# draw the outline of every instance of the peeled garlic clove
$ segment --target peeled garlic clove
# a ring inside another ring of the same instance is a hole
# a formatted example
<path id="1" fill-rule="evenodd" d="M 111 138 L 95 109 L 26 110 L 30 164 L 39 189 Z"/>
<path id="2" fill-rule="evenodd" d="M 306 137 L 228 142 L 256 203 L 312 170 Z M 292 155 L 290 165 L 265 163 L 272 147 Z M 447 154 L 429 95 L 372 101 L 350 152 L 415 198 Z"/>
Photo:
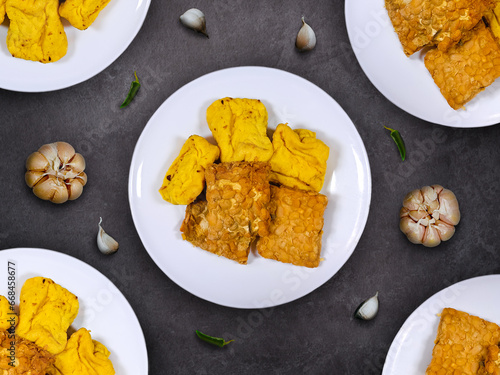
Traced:
<path id="1" fill-rule="evenodd" d="M 355 317 L 364 320 L 371 320 L 377 315 L 379 307 L 378 295 L 378 291 L 375 295 L 362 303 L 360 305 L 356 310 L 355 313 Z"/>
<path id="2" fill-rule="evenodd" d="M 191 8 L 181 15 L 180 18 L 181 23 L 185 26 L 203 34 L 208 38 L 209 37 L 206 31 L 206 20 L 204 14 L 200 10 L 195 8 Z"/>
<path id="3" fill-rule="evenodd" d="M 118 242 L 115 240 L 105 232 L 101 226 L 102 220 L 102 218 L 100 218 L 99 227 L 99 231 L 97 237 L 97 244 L 99 249 L 102 253 L 107 255 L 115 252 L 118 250 L 119 246 Z"/>
<path id="4" fill-rule="evenodd" d="M 305 22 L 304 17 L 302 17 L 302 26 L 297 35 L 296 40 L 296 48 L 302 51 L 307 51 L 311 50 L 315 47 L 316 43 L 316 37 L 314 32 L 312 28 Z"/>

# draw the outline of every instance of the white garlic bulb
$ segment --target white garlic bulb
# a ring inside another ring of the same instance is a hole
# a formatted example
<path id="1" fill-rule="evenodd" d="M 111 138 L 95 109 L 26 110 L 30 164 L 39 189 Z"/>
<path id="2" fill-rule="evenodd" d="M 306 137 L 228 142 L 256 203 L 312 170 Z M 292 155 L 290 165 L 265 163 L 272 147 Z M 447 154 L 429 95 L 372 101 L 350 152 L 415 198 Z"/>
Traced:
<path id="1" fill-rule="evenodd" d="M 421 244 L 427 247 L 434 247 L 438 245 L 443 241 L 449 240 L 455 234 L 455 226 L 460 222 L 460 213 L 457 199 L 453 192 L 438 185 L 425 186 L 420 189 L 414 190 L 405 197 L 403 202 L 403 206 L 400 211 L 400 229 L 407 237 L 410 242 L 417 244 Z"/>
<path id="2" fill-rule="evenodd" d="M 206 20 L 204 14 L 200 10 L 195 8 L 191 8 L 181 15 L 180 18 L 181 23 L 185 26 L 203 34 L 208 38 L 209 37 L 206 31 Z"/>
<path id="3" fill-rule="evenodd" d="M 115 240 L 105 232 L 101 226 L 102 221 L 101 217 L 98 225 L 99 229 L 97 237 L 97 244 L 99 249 L 102 253 L 107 255 L 115 252 L 118 250 L 119 246 L 118 242 Z"/>
<path id="4" fill-rule="evenodd" d="M 316 38 L 315 33 L 311 27 L 305 22 L 304 17 L 302 17 L 302 26 L 297 35 L 296 40 L 296 47 L 301 51 L 307 51 L 311 50 L 315 47 L 316 43 Z"/>

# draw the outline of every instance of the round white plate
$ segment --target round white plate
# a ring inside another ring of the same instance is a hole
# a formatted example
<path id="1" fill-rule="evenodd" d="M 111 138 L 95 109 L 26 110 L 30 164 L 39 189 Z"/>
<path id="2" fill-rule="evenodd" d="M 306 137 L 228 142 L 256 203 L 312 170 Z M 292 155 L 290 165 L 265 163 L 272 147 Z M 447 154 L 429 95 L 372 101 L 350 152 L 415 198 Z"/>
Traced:
<path id="1" fill-rule="evenodd" d="M 469 279 L 452 285 L 433 295 L 413 312 L 403 325 L 394 340 L 387 355 L 382 374 L 387 375 L 423 375 L 431 361 L 438 325 L 440 319 L 438 315 L 444 307 L 449 307 L 466 312 L 492 322 L 500 324 L 500 301 L 496 297 L 500 288 L 500 275 L 490 275 Z"/>
<path id="2" fill-rule="evenodd" d="M 37 276 L 43 276 L 51 279 L 77 296 L 79 300 L 79 312 L 72 325 L 75 330 L 84 327 L 91 330 L 92 338 L 106 346 L 111 353 L 110 358 L 117 374 L 132 375 L 148 375 L 148 362 L 146 346 L 144 336 L 136 316 L 131 307 L 125 298 L 112 282 L 94 268 L 79 260 L 65 254 L 49 250 L 32 248 L 17 248 L 0 251 L 0 295 L 7 296 L 8 288 L 8 272 L 9 262 L 15 263 L 16 300 L 19 304 L 19 295 L 23 284 L 29 278 Z"/>
<path id="3" fill-rule="evenodd" d="M 280 70 L 258 67 L 240 67 L 218 71 L 199 78 L 181 88 L 166 100 L 149 121 L 137 143 L 132 160 L 129 181 L 129 198 L 133 220 L 144 245 L 152 258 L 165 274 L 184 289 L 206 300 L 226 306 L 242 308 L 259 308 L 273 306 L 291 301 L 307 294 L 331 278 L 349 258 L 361 235 L 368 215 L 371 193 L 371 179 L 368 158 L 362 141 L 354 125 L 338 104 L 317 86 L 295 75 Z M 253 251 L 246 266 L 195 247 L 182 239 L 179 229 L 185 215 L 186 206 L 173 205 L 163 200 L 158 191 L 168 168 L 177 156 L 185 140 L 193 133 L 213 140 L 205 118 L 206 110 L 213 101 L 229 96 L 260 99 L 267 108 L 269 116 L 268 128 L 274 130 L 279 123 L 286 122 L 293 128 L 312 129 L 331 149 L 323 192 L 329 200 L 325 215 L 322 257 L 326 259 L 315 269 L 294 266 L 262 258 Z"/>
<path id="4" fill-rule="evenodd" d="M 8 50 L 6 41 L 8 26 L 8 20 L 0 25 L 0 72 L 0 88 L 22 92 L 45 92 L 65 88 L 82 82 L 94 76 L 106 68 L 122 54 L 132 41 L 140 29 L 146 16 L 151 0 L 111 0 L 109 4 L 102 10 L 95 21 L 87 30 L 81 31 L 71 26 L 64 18 L 63 23 L 68 40 L 68 50 L 66 55 L 59 60 L 53 63 L 44 64 L 12 57 Z"/>
<path id="5" fill-rule="evenodd" d="M 477 127 L 500 123 L 500 80 L 496 81 L 477 96 L 465 106 L 465 110 L 453 110 L 441 94 L 424 64 L 424 53 L 418 52 L 408 58 L 405 54 L 390 20 L 383 0 L 345 0 L 345 12 L 347 28 L 350 41 L 356 57 L 365 73 L 376 88 L 390 101 L 407 112 L 421 119 L 438 124 L 454 127 Z M 354 58 L 351 54 L 346 58 Z"/>

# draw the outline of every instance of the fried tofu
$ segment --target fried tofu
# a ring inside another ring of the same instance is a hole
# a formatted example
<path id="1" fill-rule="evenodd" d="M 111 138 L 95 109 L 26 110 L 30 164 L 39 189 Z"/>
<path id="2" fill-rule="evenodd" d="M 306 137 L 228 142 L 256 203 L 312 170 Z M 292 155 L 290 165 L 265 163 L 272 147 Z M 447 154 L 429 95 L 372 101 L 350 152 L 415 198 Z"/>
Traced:
<path id="1" fill-rule="evenodd" d="M 55 361 L 54 355 L 41 348 L 31 341 L 15 336 L 5 330 L 0 330 L 0 373 L 7 375 L 45 375 L 50 367 Z M 13 363 L 10 353 L 12 349 L 12 342 L 15 342 L 14 346 L 15 358 Z"/>
<path id="2" fill-rule="evenodd" d="M 500 47 L 482 20 L 477 26 L 464 37 L 463 41 L 445 52 L 435 49 L 429 51 L 425 57 L 425 64 L 444 97 L 453 109 L 460 109 L 469 101 L 493 82 L 500 76 Z"/>
<path id="3" fill-rule="evenodd" d="M 258 161 L 266 162 L 272 157 L 273 149 L 270 140 L 267 135 L 267 128 L 268 114 L 264 105 L 260 100 L 250 99 L 230 98 L 226 97 L 212 103 L 208 108 L 206 114 L 207 123 L 220 149 L 222 162 L 243 161 L 253 162 Z"/>
<path id="4" fill-rule="evenodd" d="M 6 5 L 6 0 L 0 0 L 0 24 L 4 21 L 6 12 L 6 8 L 5 3 Z"/>
<path id="5" fill-rule="evenodd" d="M 59 12 L 60 16 L 68 20 L 72 26 L 80 30 L 85 30 L 93 23 L 99 14 L 108 4 L 111 0 L 66 0 L 59 5 Z"/>
<path id="6" fill-rule="evenodd" d="M 197 135 L 192 135 L 186 141 L 182 147 L 179 155 L 174 161 L 166 173 L 161 187 L 159 191 L 163 199 L 173 204 L 179 204 L 186 205 L 194 201 L 200 194 L 203 190 L 205 185 L 205 168 L 219 158 L 219 148 L 211 144 L 205 139 Z"/>
<path id="7" fill-rule="evenodd" d="M 269 213 L 267 208 L 270 198 L 270 188 L 268 180 L 269 164 L 261 162 L 252 163 L 244 162 L 213 164 L 206 169 L 207 192 L 206 193 L 207 203 L 196 202 L 187 207 L 186 215 L 181 228 L 184 238 L 196 246 L 236 261 L 246 265 L 252 241 L 259 235 L 267 235 L 269 225 Z"/>
<path id="8" fill-rule="evenodd" d="M 257 244 L 257 251 L 262 257 L 276 260 L 286 263 L 313 268 L 318 266 L 320 261 L 322 230 L 324 222 L 323 216 L 327 205 L 327 197 L 319 193 L 283 187 L 278 187 L 271 185 L 271 198 L 269 209 L 271 220 L 269 234 L 258 239 Z"/>
<path id="9" fill-rule="evenodd" d="M 84 328 L 81 328 L 72 334 L 68 341 L 65 349 L 55 357 L 55 364 L 46 372 L 50 375 L 114 375 L 115 371 L 112 363 L 109 358 L 110 354 L 109 350 L 101 343 L 91 338 L 90 331 Z"/>
<path id="10" fill-rule="evenodd" d="M 327 160 L 329 156 L 329 147 L 320 140 L 316 138 L 316 133 L 305 129 L 299 129 L 293 130 L 286 124 L 279 124 L 274 132 L 272 141 L 273 149 L 273 154 L 270 160 L 271 170 L 270 181 L 289 187 L 295 187 L 305 190 L 310 190 L 318 192 L 322 189 L 324 182 L 327 165 Z"/>
<path id="11" fill-rule="evenodd" d="M 67 330 L 77 315 L 79 308 L 78 298 L 70 292 L 56 283 L 51 279 L 43 277 L 35 277 L 27 280 L 22 287 L 20 295 L 19 316 L 19 323 L 17 327 L 16 332 L 19 336 L 29 340 L 53 354 L 57 354 L 65 349 L 67 341 Z"/>
<path id="12" fill-rule="evenodd" d="M 61 58 L 66 54 L 68 44 L 66 35 L 58 13 L 59 0 L 7 0 L 6 5 L 6 13 L 10 20 L 10 24 L 7 35 L 7 46 L 12 56 L 28 60 L 38 61 L 44 63 L 55 62 Z"/>
<path id="13" fill-rule="evenodd" d="M 492 0 L 384 0 L 390 18 L 406 55 L 409 56 L 427 45 L 436 45 L 440 51 L 445 51 L 462 39 L 464 33 L 475 27 L 487 10 L 493 8 Z"/>
<path id="14" fill-rule="evenodd" d="M 0 329 L 6 330 L 16 326 L 18 322 L 18 316 L 14 313 L 14 308 L 6 297 L 0 295 Z"/>
<path id="15" fill-rule="evenodd" d="M 500 375 L 500 367 L 499 347 L 500 343 L 500 327 L 494 323 L 452 308 L 446 308 L 442 311 L 431 362 L 426 371 L 426 375 L 452 375 L 456 374 L 471 375 Z"/>

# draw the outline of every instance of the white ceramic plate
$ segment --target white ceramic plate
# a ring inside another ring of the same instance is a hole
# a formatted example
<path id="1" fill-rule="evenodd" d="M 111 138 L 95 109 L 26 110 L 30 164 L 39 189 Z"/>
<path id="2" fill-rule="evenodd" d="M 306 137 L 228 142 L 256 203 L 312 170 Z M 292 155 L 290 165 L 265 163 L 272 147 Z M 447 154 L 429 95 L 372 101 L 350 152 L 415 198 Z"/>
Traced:
<path id="1" fill-rule="evenodd" d="M 444 307 L 454 308 L 493 322 L 500 324 L 500 300 L 491 296 L 497 296 L 500 289 L 500 275 L 490 275 L 470 279 L 454 284 L 446 288 L 432 296 L 413 312 L 404 324 L 396 336 L 388 352 L 382 374 L 387 375 L 423 375 L 431 361 L 437 330 L 440 318 L 436 314 L 440 313 Z"/>
<path id="2" fill-rule="evenodd" d="M 128 302 L 114 284 L 98 271 L 87 264 L 75 258 L 55 251 L 31 248 L 17 248 L 0 251 L 0 294 L 6 296 L 8 291 L 8 261 L 15 263 L 16 300 L 19 304 L 19 295 L 23 284 L 28 278 L 39 276 L 50 278 L 77 296 L 79 300 L 79 312 L 72 325 L 75 330 L 84 327 L 91 330 L 92 338 L 104 344 L 111 353 L 110 358 L 117 374 L 132 375 L 148 375 L 148 361 L 145 340 L 137 318 Z"/>
<path id="3" fill-rule="evenodd" d="M 129 197 L 134 223 L 145 247 L 156 264 L 176 283 L 191 293 L 212 302 L 230 307 L 247 308 L 269 307 L 291 301 L 307 294 L 331 278 L 349 258 L 361 235 L 368 215 L 371 193 L 371 179 L 368 159 L 363 143 L 352 122 L 336 102 L 317 86 L 295 75 L 279 70 L 257 67 L 241 67 L 218 71 L 199 78 L 181 88 L 165 101 L 149 121 L 137 143 L 132 160 L 129 181 Z M 183 241 L 179 230 L 187 206 L 176 206 L 164 201 L 158 192 L 167 169 L 177 156 L 185 140 L 194 133 L 214 140 L 205 119 L 206 110 L 211 103 L 226 96 L 233 97 L 258 98 L 265 104 L 269 115 L 268 127 L 273 130 L 281 122 L 287 122 L 293 128 L 305 128 L 313 130 L 331 148 L 323 193 L 328 196 L 329 202 L 325 215 L 322 255 L 325 259 L 316 270 L 293 266 L 262 258 L 253 252 L 246 266 L 192 246 L 189 242 Z"/>
<path id="4" fill-rule="evenodd" d="M 408 58 L 404 53 L 396 33 L 393 28 L 384 5 L 384 0 L 345 0 L 345 12 L 347 28 L 350 41 L 356 57 L 365 73 L 373 84 L 386 98 L 405 111 L 421 119 L 438 124 L 454 127 L 477 127 L 500 123 L 500 80 L 496 81 L 484 91 L 480 93 L 466 105 L 466 110 L 453 110 L 447 103 L 424 65 L 424 54 L 419 52 Z M 346 55 L 347 58 L 353 58 L 352 55 Z"/>
<path id="5" fill-rule="evenodd" d="M 7 48 L 6 39 L 8 27 L 8 20 L 0 25 L 0 72 L 0 88 L 23 92 L 43 92 L 61 89 L 80 83 L 94 76 L 106 68 L 122 54 L 132 41 L 140 29 L 146 16 L 151 0 L 112 0 L 101 12 L 95 21 L 87 30 L 81 31 L 71 26 L 64 18 L 63 22 L 68 41 L 68 51 L 64 57 L 53 63 L 44 64 L 12 57 Z"/>

